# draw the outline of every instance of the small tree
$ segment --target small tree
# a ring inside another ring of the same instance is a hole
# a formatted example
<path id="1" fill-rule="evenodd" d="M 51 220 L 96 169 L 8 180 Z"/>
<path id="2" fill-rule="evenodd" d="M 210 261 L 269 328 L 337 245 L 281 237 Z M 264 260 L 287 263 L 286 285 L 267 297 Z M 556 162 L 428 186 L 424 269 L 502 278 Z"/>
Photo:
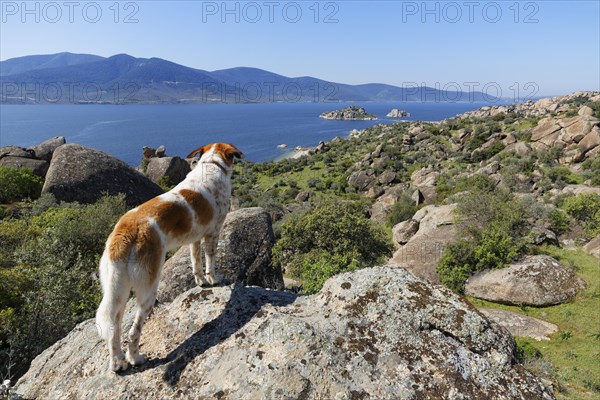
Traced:
<path id="1" fill-rule="evenodd" d="M 285 268 L 291 275 L 304 280 L 306 292 L 318 291 L 326 279 L 335 274 L 353 269 L 373 266 L 385 256 L 389 255 L 392 248 L 382 229 L 365 217 L 366 207 L 362 202 L 344 202 L 336 200 L 321 200 L 321 202 L 313 204 L 309 210 L 298 214 L 293 214 L 284 221 L 281 228 L 281 238 L 273 248 L 273 261 Z"/>

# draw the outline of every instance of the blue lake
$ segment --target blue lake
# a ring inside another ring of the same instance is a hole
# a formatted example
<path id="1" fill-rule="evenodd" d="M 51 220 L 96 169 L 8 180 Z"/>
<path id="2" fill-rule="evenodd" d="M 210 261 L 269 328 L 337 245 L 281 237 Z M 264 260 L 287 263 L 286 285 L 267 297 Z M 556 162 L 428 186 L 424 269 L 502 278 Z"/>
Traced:
<path id="1" fill-rule="evenodd" d="M 291 150 L 296 146 L 314 146 L 323 140 L 329 140 L 337 136 L 345 137 L 351 129 L 362 129 L 376 124 L 395 122 L 385 116 L 393 107 L 409 111 L 412 115 L 405 120 L 436 121 L 487 105 L 482 103 L 352 103 L 365 107 L 366 111 L 379 117 L 377 121 L 332 121 L 319 118 L 320 113 L 347 107 L 350 103 L 274 103 L 252 104 L 197 104 L 173 105 L 0 105 L 0 145 L 30 146 L 54 136 L 65 136 L 68 143 L 76 143 L 101 150 L 115 156 L 131 165 L 138 165 L 142 155 L 141 146 L 155 147 L 165 144 L 168 155 L 184 156 L 197 147 L 216 141 L 233 143 L 243 151 L 249 160 L 256 161 L 273 160 L 285 152 L 276 146 L 285 142 Z"/>

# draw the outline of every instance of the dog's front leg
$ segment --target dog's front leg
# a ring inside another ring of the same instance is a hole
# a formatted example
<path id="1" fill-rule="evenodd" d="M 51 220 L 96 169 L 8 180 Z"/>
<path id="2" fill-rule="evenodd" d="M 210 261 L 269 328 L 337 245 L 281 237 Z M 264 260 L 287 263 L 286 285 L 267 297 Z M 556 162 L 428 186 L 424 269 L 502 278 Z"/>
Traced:
<path id="1" fill-rule="evenodd" d="M 206 270 L 204 280 L 211 285 L 216 285 L 222 281 L 222 276 L 216 274 L 215 269 L 215 257 L 217 249 L 218 236 L 208 235 L 204 237 L 204 241 L 206 260 Z"/>
<path id="2" fill-rule="evenodd" d="M 196 284 L 199 286 L 204 286 L 209 284 L 204 278 L 202 272 L 203 267 L 202 260 L 201 241 L 198 241 L 190 244 L 190 253 L 192 265 L 193 272 Z"/>

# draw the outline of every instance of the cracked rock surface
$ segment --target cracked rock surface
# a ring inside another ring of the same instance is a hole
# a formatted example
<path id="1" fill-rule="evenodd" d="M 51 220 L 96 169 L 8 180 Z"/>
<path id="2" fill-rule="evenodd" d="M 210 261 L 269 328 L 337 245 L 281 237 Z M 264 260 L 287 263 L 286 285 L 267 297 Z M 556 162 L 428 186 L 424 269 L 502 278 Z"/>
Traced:
<path id="1" fill-rule="evenodd" d="M 182 293 L 170 303 L 159 306 L 150 317 L 142 334 L 141 350 L 150 357 L 147 363 L 118 375 L 108 371 L 108 355 L 105 345 L 96 335 L 93 319 L 78 325 L 70 334 L 37 357 L 28 372 L 17 384 L 17 392 L 27 398 L 111 398 L 134 399 L 175 398 L 266 399 L 552 399 L 553 395 L 542 383 L 514 361 L 515 344 L 509 333 L 488 319 L 458 296 L 441 287 L 432 285 L 397 267 L 378 267 L 339 275 L 329 280 L 319 294 L 303 297 L 290 293 L 236 285 L 206 289 L 197 287 Z M 131 324 L 131 309 L 125 319 Z"/>

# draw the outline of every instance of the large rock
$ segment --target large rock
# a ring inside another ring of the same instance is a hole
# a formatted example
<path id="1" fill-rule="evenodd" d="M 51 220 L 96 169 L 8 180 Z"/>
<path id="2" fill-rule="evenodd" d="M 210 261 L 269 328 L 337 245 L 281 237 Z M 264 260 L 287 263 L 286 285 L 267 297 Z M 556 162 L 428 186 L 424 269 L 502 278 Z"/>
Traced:
<path id="1" fill-rule="evenodd" d="M 421 169 L 416 171 L 411 175 L 411 179 L 413 184 L 418 187 L 433 187 L 435 186 L 440 175 L 440 173 L 436 171 L 432 171 L 426 168 Z"/>
<path id="2" fill-rule="evenodd" d="M 600 145 L 600 127 L 596 126 L 578 143 L 579 150 L 584 154 L 589 151 Z"/>
<path id="3" fill-rule="evenodd" d="M 366 191 L 370 189 L 374 184 L 376 180 L 376 177 L 373 170 L 368 170 L 366 171 L 356 171 L 351 174 L 347 179 L 348 185 L 355 188 L 360 191 Z"/>
<path id="4" fill-rule="evenodd" d="M 474 275 L 467 280 L 465 287 L 465 293 L 472 296 L 499 303 L 515 305 L 544 306 L 554 305 L 566 302 L 574 298 L 578 290 L 585 286 L 584 281 L 576 275 L 572 269 L 562 264 L 552 257 L 544 255 L 526 256 L 523 260 L 513 263 L 509 267 L 488 271 L 484 271 Z"/>
<path id="5" fill-rule="evenodd" d="M 549 335 L 557 332 L 559 327 L 554 324 L 531 317 L 505 310 L 493 309 L 485 309 L 483 308 L 478 310 L 491 320 L 497 323 L 508 330 L 513 336 L 524 337 L 529 337 L 539 341 L 542 340 L 549 340 Z"/>
<path id="6" fill-rule="evenodd" d="M 17 382 L 16 391 L 27 398 L 125 398 L 148 399 L 164 398 L 249 399 L 507 399 L 555 399 L 550 390 L 522 366 L 515 363 L 515 343 L 508 332 L 486 318 L 458 296 L 445 288 L 432 286 L 401 269 L 384 267 L 367 269 L 336 276 L 328 281 L 320 293 L 312 296 L 298 297 L 291 293 L 237 285 L 209 289 L 195 288 L 181 295 L 171 303 L 158 307 L 148 320 L 141 338 L 141 348 L 151 359 L 144 365 L 118 375 L 107 371 L 108 353 L 105 344 L 95 336 L 94 320 L 79 324 L 68 336 L 45 351 L 33 361 L 30 370 Z M 131 322 L 131 311 L 124 319 Z"/>
<path id="7" fill-rule="evenodd" d="M 53 155 L 42 192 L 52 193 L 58 201 L 88 203 L 94 203 L 105 193 L 113 195 L 123 192 L 126 196 L 126 203 L 130 206 L 136 206 L 162 193 L 162 189 L 143 175 L 133 169 L 125 163 L 103 152 L 75 144 L 66 144 L 57 148 Z"/>
<path id="8" fill-rule="evenodd" d="M 167 259 L 163 266 L 158 289 L 157 298 L 159 302 L 164 303 L 170 302 L 182 293 L 196 286 L 191 263 L 191 258 L 189 245 L 183 245 L 177 252 Z M 205 262 L 203 257 L 202 271 L 204 271 Z M 220 274 L 218 265 L 217 267 L 217 273 Z"/>
<path id="9" fill-rule="evenodd" d="M 371 219 L 379 223 L 383 224 L 387 222 L 387 217 L 389 213 L 400 198 L 402 192 L 399 187 L 394 187 L 376 199 L 371 208 Z"/>
<path id="10" fill-rule="evenodd" d="M 0 149 L 0 159 L 1 159 L 7 156 L 27 158 L 33 158 L 33 152 L 18 146 L 1 146 Z"/>
<path id="11" fill-rule="evenodd" d="M 39 160 L 31 158 L 27 158 L 11 156 L 6 156 L 1 158 L 0 159 L 0 165 L 9 167 L 18 168 L 25 168 L 30 170 L 36 175 L 43 178 L 47 172 L 49 167 L 48 162 L 44 160 Z"/>
<path id="12" fill-rule="evenodd" d="M 398 247 L 407 243 L 414 235 L 419 229 L 419 222 L 412 219 L 410 219 L 399 223 L 394 226 L 392 230 L 393 237 L 393 241 L 394 245 Z"/>
<path id="13" fill-rule="evenodd" d="M 282 270 L 271 265 L 271 250 L 275 242 L 270 216 L 264 209 L 256 207 L 240 209 L 229 213 L 226 218 L 219 239 L 216 258 L 217 273 L 223 275 L 228 280 L 246 285 L 258 286 L 274 289 L 284 289 Z M 170 302 L 178 295 L 195 286 L 190 257 L 189 246 L 183 246 L 170 258 L 165 263 L 159 289 L 158 300 L 164 302 Z"/>
<path id="14" fill-rule="evenodd" d="M 561 127 L 557 122 L 557 121 L 552 118 L 548 117 L 549 118 L 544 118 L 539 121 L 537 126 L 532 130 L 532 134 L 531 139 L 533 141 L 537 141 L 549 136 L 559 131 Z"/>
<path id="15" fill-rule="evenodd" d="M 419 223 L 419 229 L 410 239 L 406 244 L 398 249 L 393 256 L 390 262 L 401 266 L 419 277 L 434 283 L 440 283 L 439 278 L 436 271 L 436 267 L 446 246 L 456 240 L 457 233 L 454 224 L 454 212 L 456 204 L 437 206 L 430 205 L 421 209 L 411 218 Z"/>
<path id="16" fill-rule="evenodd" d="M 59 147 L 65 144 L 67 142 L 63 136 L 58 136 L 47 140 L 39 144 L 28 149 L 32 151 L 36 158 L 50 162 L 52 158 L 54 151 Z"/>
<path id="17" fill-rule="evenodd" d="M 227 215 L 221 232 L 216 259 L 219 270 L 225 277 L 246 285 L 261 286 L 266 288 L 279 289 L 284 289 L 282 272 L 279 267 L 275 268 L 271 264 L 271 250 L 275 242 L 270 214 L 261 208 L 255 207 L 253 208 L 246 208 L 231 212 Z"/>
<path id="18" fill-rule="evenodd" d="M 600 258 L 600 235 L 593 239 L 584 246 L 583 245 L 583 250 L 587 253 L 593 255 L 598 258 Z"/>
<path id="19" fill-rule="evenodd" d="M 185 160 L 179 157 L 161 157 L 163 158 L 154 157 L 149 159 L 146 171 L 146 175 L 154 182 L 158 182 L 165 177 L 168 179 L 170 184 L 175 185 L 184 180 L 186 176 L 191 170 L 189 163 Z"/>

